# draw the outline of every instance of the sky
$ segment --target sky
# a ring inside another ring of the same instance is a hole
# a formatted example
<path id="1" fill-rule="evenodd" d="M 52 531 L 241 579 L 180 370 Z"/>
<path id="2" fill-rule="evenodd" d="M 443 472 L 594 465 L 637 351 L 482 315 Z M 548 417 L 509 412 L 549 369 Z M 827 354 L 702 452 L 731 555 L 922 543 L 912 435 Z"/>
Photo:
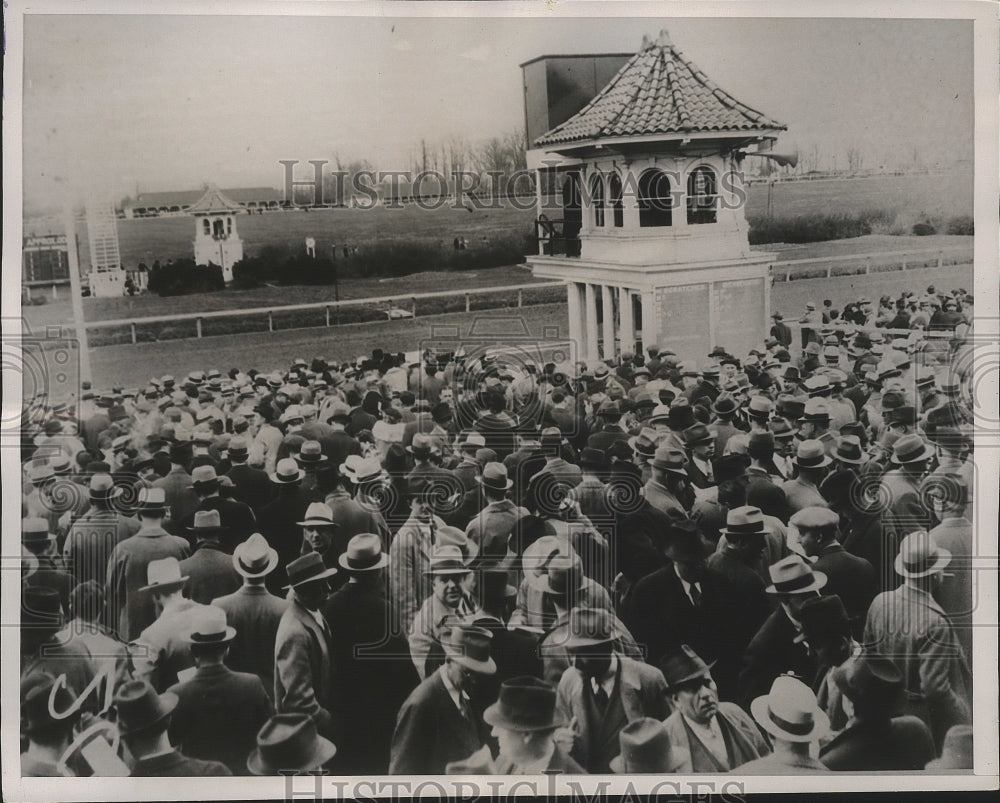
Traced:
<path id="1" fill-rule="evenodd" d="M 847 148 L 861 147 L 869 164 L 916 151 L 926 161 L 972 159 L 974 121 L 972 23 L 958 20 L 613 18 L 567 19 L 93 15 L 26 15 L 24 22 L 23 184 L 26 209 L 58 202 L 62 179 L 103 188 L 116 200 L 139 191 L 194 189 L 204 185 L 282 187 L 283 160 L 332 159 L 366 159 L 382 170 L 407 169 L 421 139 L 441 144 L 453 136 L 474 144 L 524 126 L 521 63 L 544 54 L 635 52 L 646 34 L 654 38 L 664 28 L 681 51 L 724 90 L 789 127 L 776 150 L 817 148 L 824 167 L 845 166 Z"/>

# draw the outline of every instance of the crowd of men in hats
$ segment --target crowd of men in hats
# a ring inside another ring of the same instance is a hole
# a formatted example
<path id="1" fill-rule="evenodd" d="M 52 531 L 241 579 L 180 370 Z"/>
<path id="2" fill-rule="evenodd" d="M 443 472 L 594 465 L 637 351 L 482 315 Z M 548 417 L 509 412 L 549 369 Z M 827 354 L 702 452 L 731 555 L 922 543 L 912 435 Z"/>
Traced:
<path id="1" fill-rule="evenodd" d="M 971 640 L 974 465 L 967 353 L 970 321 L 956 321 L 947 338 L 883 337 L 879 320 L 808 310 L 800 355 L 779 316 L 768 340 L 739 358 L 719 346 L 697 365 L 652 344 L 613 363 L 517 365 L 500 353 L 470 359 L 463 353 L 371 356 L 346 364 L 298 359 L 285 371 L 208 370 L 155 378 L 144 388 L 86 392 L 77 404 L 34 399 L 23 420 L 21 699 L 22 773 L 29 775 L 266 775 L 322 769 L 349 775 L 476 773 L 768 773 L 971 767 Z"/>

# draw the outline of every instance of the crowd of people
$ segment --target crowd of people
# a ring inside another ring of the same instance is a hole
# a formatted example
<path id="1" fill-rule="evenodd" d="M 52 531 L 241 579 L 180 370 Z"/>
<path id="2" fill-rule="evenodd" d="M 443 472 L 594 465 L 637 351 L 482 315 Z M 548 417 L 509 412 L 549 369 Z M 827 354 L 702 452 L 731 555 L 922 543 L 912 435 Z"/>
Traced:
<path id="1" fill-rule="evenodd" d="M 156 376 L 142 388 L 85 389 L 80 399 L 32 399 L 22 419 L 21 755 L 23 776 L 224 776 L 326 771 L 337 774 L 760 773 L 971 768 L 974 462 L 969 360 L 972 298 L 940 298 L 927 288 L 940 310 L 966 309 L 942 337 L 884 335 L 885 315 L 855 323 L 809 306 L 800 353 L 779 313 L 769 337 L 739 357 L 719 345 L 694 363 L 652 343 L 614 360 L 569 364 L 519 362 L 503 351 L 373 355 L 346 363 L 298 359 L 283 370 L 192 370 L 186 377 Z"/>

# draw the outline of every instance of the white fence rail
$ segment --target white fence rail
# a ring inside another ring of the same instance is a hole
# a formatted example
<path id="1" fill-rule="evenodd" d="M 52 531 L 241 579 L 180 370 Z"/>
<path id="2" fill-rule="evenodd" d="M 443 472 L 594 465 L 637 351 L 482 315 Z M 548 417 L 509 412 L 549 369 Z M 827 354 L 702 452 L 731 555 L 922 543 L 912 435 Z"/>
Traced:
<path id="1" fill-rule="evenodd" d="M 269 333 L 275 331 L 274 315 L 298 311 L 325 310 L 325 326 L 331 326 L 331 313 L 341 308 L 386 305 L 392 310 L 398 304 L 409 303 L 408 317 L 417 317 L 419 300 L 465 296 L 465 312 L 471 311 L 471 298 L 480 296 L 517 291 L 517 307 L 522 307 L 524 291 L 564 286 L 560 282 L 539 282 L 526 284 L 396 295 L 288 305 L 199 312 L 188 312 L 131 319 L 120 319 L 85 322 L 88 330 L 121 328 L 128 327 L 132 344 L 138 343 L 137 328 L 148 324 L 195 321 L 195 338 L 203 337 L 203 320 L 224 318 L 239 318 L 266 314 Z M 973 249 L 971 244 L 936 248 L 877 252 L 772 262 L 770 266 L 772 277 L 777 281 L 792 281 L 805 278 L 816 278 L 816 267 L 826 266 L 821 275 L 828 278 L 840 275 L 837 271 L 849 266 L 856 266 L 861 269 L 843 271 L 845 275 L 886 271 L 886 265 L 891 265 L 891 270 L 905 270 L 926 267 L 928 259 L 939 268 L 950 260 L 950 264 L 966 264 L 972 261 Z"/>

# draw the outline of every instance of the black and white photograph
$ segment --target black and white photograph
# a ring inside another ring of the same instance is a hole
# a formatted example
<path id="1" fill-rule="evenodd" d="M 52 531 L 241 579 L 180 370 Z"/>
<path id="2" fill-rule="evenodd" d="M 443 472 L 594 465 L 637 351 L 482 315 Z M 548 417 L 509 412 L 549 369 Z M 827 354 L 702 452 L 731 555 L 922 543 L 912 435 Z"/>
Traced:
<path id="1" fill-rule="evenodd" d="M 752 791 L 997 790 L 998 371 L 998 8 L 989 2 L 852 6 L 662 3 L 6 3 L 4 63 L 2 765 L 5 798 L 14 801 L 461 797 L 469 801 L 503 794 L 741 796 Z"/>

